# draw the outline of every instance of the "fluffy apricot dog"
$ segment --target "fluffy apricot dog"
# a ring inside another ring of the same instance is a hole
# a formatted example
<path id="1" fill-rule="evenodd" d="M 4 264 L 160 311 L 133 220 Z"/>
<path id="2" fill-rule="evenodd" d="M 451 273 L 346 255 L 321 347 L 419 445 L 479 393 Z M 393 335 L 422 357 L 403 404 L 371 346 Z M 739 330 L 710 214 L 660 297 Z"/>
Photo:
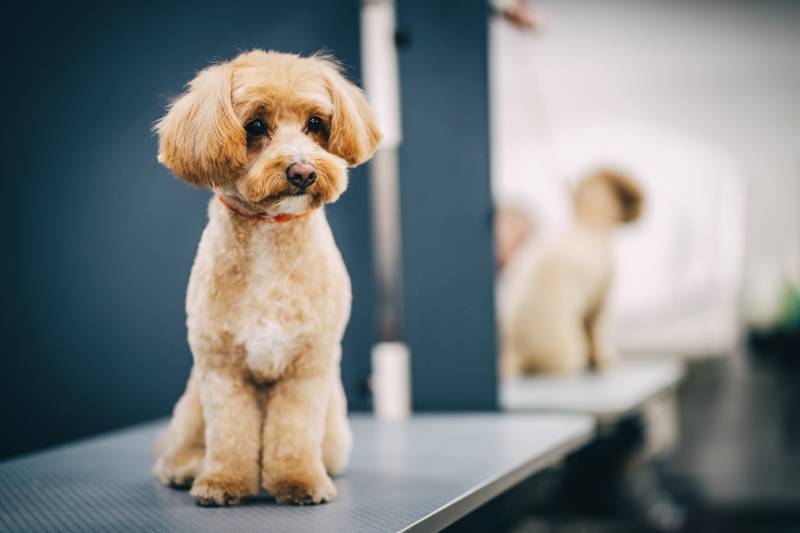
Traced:
<path id="1" fill-rule="evenodd" d="M 574 194 L 574 221 L 565 233 L 544 248 L 530 267 L 510 312 L 509 323 L 505 326 L 502 368 L 504 375 L 515 375 L 522 372 L 570 373 L 592 366 L 602 370 L 615 360 L 615 350 L 606 338 L 605 323 L 607 298 L 613 277 L 612 258 L 612 231 L 620 224 L 632 222 L 639 217 L 643 202 L 643 194 L 637 185 L 625 175 L 611 170 L 601 170 L 583 179 Z"/>
<path id="2" fill-rule="evenodd" d="M 195 362 L 185 391 L 175 407 L 171 423 L 157 446 L 156 477 L 166 485 L 191 486 L 191 494 L 200 505 L 233 505 L 266 489 L 279 502 L 306 504 L 330 501 L 337 493 L 330 476 L 340 473 L 348 461 L 352 439 L 340 375 L 341 339 L 349 317 L 351 296 L 349 277 L 321 207 L 338 199 L 348 185 L 348 169 L 370 159 L 382 138 L 362 92 L 344 78 L 334 61 L 320 56 L 307 57 L 255 50 L 201 71 L 155 127 L 160 139 L 158 159 L 181 180 L 214 191 L 189 283 L 186 300 L 188 339 Z"/>

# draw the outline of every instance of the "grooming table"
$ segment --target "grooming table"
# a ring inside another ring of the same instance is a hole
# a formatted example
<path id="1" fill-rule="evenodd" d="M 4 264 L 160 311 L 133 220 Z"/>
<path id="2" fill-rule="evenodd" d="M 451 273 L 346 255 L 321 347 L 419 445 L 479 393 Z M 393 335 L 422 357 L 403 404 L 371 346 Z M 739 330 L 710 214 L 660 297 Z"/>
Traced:
<path id="1" fill-rule="evenodd" d="M 500 384 L 501 404 L 503 408 L 514 411 L 558 412 L 592 414 L 602 423 L 612 423 L 627 415 L 637 412 L 647 401 L 669 393 L 675 389 L 684 375 L 684 365 L 682 361 L 672 358 L 651 358 L 623 362 L 602 373 L 589 372 L 568 376 L 538 376 L 507 379 Z"/>
<path id="2" fill-rule="evenodd" d="M 442 529 L 494 497 L 557 461 L 592 438 L 595 424 L 590 416 L 545 414 L 535 415 L 472 414 L 468 415 L 421 415 L 402 422 L 382 422 L 365 415 L 351 416 L 356 441 L 348 473 L 336 480 L 339 496 L 332 504 L 302 507 L 277 505 L 266 493 L 240 507 L 204 508 L 195 505 L 188 492 L 163 487 L 152 477 L 152 449 L 156 434 L 167 422 L 150 423 L 0 464 L 0 531 L 109 532 L 132 531 L 183 531 L 197 533 L 204 531 L 353 531 L 433 531 Z"/>

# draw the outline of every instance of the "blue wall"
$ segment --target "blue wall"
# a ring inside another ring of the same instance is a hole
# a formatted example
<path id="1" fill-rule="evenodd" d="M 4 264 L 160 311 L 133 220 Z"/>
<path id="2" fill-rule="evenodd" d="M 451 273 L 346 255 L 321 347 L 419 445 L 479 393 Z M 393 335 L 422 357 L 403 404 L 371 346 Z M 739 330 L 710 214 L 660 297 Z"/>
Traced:
<path id="1" fill-rule="evenodd" d="M 0 361 L 0 428 L 0 457 L 167 414 L 182 390 L 192 360 L 185 341 L 184 296 L 188 276 L 205 217 L 208 192 L 193 190 L 175 179 L 156 162 L 156 140 L 149 131 L 170 97 L 211 60 L 229 58 L 241 50 L 257 47 L 310 53 L 325 47 L 350 66 L 350 76 L 359 79 L 358 0 L 336 2 L 231 0 L 224 2 L 157 3 L 150 7 L 138 2 L 26 4 L 4 18 L 2 32 L 11 42 L 3 69 L 3 141 L 4 257 L 2 271 L 6 286 L 2 308 L 3 340 Z M 353 280 L 354 308 L 344 347 L 344 375 L 351 404 L 358 409 L 367 406 L 365 383 L 373 334 L 371 269 L 367 181 L 363 168 L 353 172 L 350 191 L 328 212 Z"/>
<path id="2" fill-rule="evenodd" d="M 401 36 L 400 60 L 404 139 L 399 155 L 401 200 L 403 213 L 404 329 L 412 354 L 413 406 L 421 410 L 496 410 L 496 352 L 493 290 L 494 272 L 492 253 L 487 64 L 487 6 L 485 0 L 405 0 L 398 2 L 398 25 Z"/>

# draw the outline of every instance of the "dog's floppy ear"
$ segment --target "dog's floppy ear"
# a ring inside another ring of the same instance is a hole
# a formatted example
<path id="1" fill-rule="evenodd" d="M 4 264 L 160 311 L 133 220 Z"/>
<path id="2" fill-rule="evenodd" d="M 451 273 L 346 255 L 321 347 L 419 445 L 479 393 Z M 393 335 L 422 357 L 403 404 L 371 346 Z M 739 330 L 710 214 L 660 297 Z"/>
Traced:
<path id="1" fill-rule="evenodd" d="M 333 112 L 328 144 L 329 151 L 341 157 L 352 167 L 357 166 L 371 158 L 377 149 L 382 138 L 372 111 L 369 106 L 361 89 L 352 83 L 345 79 L 336 63 L 325 57 L 315 56 L 314 60 L 320 63 L 323 70 L 333 103 Z"/>
<path id="2" fill-rule="evenodd" d="M 154 128 L 160 137 L 158 159 L 178 177 L 193 185 L 211 187 L 222 185 L 234 178 L 241 172 L 247 158 L 246 135 L 235 114 L 231 100 L 233 66 L 229 63 L 211 66 L 200 72 L 187 86 L 186 92 L 171 104 L 166 115 L 157 122 Z"/>

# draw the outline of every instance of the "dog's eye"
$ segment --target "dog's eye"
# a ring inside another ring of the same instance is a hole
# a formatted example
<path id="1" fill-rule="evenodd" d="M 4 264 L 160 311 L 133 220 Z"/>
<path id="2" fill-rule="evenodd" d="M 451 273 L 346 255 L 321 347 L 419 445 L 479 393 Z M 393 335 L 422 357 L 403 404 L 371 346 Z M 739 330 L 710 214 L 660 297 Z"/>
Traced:
<path id="1" fill-rule="evenodd" d="M 267 131 L 267 127 L 265 121 L 258 119 L 256 119 L 249 122 L 245 125 L 245 129 L 248 135 L 252 137 L 263 136 Z"/>
<path id="2" fill-rule="evenodd" d="M 321 119 L 317 116 L 313 116 L 308 119 L 307 124 L 307 130 L 311 133 L 316 133 L 320 132 L 323 128 L 323 124 Z"/>

